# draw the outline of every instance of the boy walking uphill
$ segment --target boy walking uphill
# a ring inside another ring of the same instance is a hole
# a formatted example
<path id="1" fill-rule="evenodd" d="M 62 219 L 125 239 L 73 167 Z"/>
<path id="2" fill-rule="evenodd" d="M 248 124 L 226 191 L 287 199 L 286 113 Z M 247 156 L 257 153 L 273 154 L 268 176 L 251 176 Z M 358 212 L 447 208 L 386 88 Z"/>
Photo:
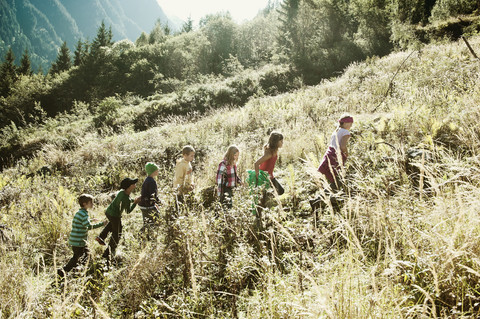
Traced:
<path id="1" fill-rule="evenodd" d="M 73 268 L 78 265 L 79 260 L 82 264 L 86 262 L 89 256 L 89 250 L 87 246 L 87 234 L 88 230 L 95 229 L 107 224 L 107 221 L 106 221 L 91 225 L 88 210 L 89 209 L 93 208 L 93 196 L 87 194 L 83 194 L 78 197 L 78 202 L 81 208 L 74 216 L 72 223 L 72 230 L 69 236 L 69 245 L 71 245 L 74 255 L 65 266 L 57 271 L 58 275 L 62 277 Z"/>
<path id="2" fill-rule="evenodd" d="M 130 213 L 136 206 L 140 200 L 140 196 L 139 196 L 133 200 L 129 197 L 139 179 L 125 178 L 121 182 L 121 189 L 117 194 L 115 198 L 107 208 L 105 213 L 109 222 L 96 239 L 101 245 L 105 245 L 105 240 L 109 233 L 112 232 L 108 247 L 107 247 L 102 256 L 107 259 L 114 255 L 117 246 L 121 237 L 122 229 L 121 217 L 123 212 Z"/>
<path id="3" fill-rule="evenodd" d="M 184 198 L 184 195 L 192 191 L 194 187 L 193 178 L 193 171 L 191 163 L 194 159 L 195 153 L 194 147 L 188 145 L 183 147 L 182 152 L 182 158 L 176 162 L 175 173 L 173 185 L 176 196 L 178 202 L 183 202 Z"/>
<path id="4" fill-rule="evenodd" d="M 141 198 L 139 203 L 139 207 L 142 212 L 143 220 L 143 226 L 141 232 L 150 227 L 155 221 L 158 221 L 159 215 L 156 205 L 159 201 L 158 194 L 158 188 L 155 179 L 158 175 L 158 167 L 155 163 L 149 162 L 145 165 L 145 170 L 148 176 L 147 176 L 142 185 Z"/>

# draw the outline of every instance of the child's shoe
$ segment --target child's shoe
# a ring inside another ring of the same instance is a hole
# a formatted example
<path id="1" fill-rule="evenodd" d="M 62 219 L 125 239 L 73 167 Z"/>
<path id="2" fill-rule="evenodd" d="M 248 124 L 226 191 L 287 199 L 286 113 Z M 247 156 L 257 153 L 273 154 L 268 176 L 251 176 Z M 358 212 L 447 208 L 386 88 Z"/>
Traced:
<path id="1" fill-rule="evenodd" d="M 94 239 L 100 244 L 100 245 L 105 246 L 106 244 L 104 240 L 98 236 Z"/>

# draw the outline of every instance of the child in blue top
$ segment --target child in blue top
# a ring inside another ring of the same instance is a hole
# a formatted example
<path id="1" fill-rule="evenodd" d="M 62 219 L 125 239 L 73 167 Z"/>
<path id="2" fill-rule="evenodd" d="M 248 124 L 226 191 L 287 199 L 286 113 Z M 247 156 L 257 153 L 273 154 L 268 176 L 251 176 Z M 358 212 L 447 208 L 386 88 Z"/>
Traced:
<path id="1" fill-rule="evenodd" d="M 159 174 L 158 167 L 155 163 L 149 162 L 145 165 L 145 169 L 147 176 L 142 185 L 141 198 L 139 203 L 139 207 L 142 212 L 144 226 L 141 228 L 141 232 L 150 227 L 156 222 L 158 222 L 159 217 L 159 212 L 156 205 L 160 202 L 158 196 L 158 188 L 155 179 Z"/>

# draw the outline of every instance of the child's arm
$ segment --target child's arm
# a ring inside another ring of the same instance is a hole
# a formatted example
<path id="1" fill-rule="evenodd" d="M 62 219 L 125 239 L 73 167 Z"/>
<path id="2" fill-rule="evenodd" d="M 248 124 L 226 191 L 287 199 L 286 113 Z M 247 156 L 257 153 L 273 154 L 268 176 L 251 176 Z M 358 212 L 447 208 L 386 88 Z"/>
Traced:
<path id="1" fill-rule="evenodd" d="M 243 185 L 243 182 L 241 178 L 236 174 L 236 183 L 239 185 Z"/>
<path id="2" fill-rule="evenodd" d="M 217 171 L 217 175 L 216 179 L 217 185 L 217 192 L 218 196 L 220 196 L 222 195 L 222 191 L 224 180 L 225 173 L 226 169 L 224 162 L 221 162 Z"/>
<path id="3" fill-rule="evenodd" d="M 340 149 L 342 153 L 346 156 L 348 156 L 348 153 L 347 144 L 350 137 L 350 135 L 346 135 L 344 136 L 343 136 L 340 142 Z"/>
<path id="4" fill-rule="evenodd" d="M 138 200 L 137 202 L 138 197 L 134 200 L 126 196 L 122 201 L 121 204 L 120 210 L 124 209 L 127 214 L 128 214 L 132 212 L 136 206 L 138 202 Z"/>
<path id="5" fill-rule="evenodd" d="M 183 184 L 184 179 L 185 175 L 185 171 L 180 163 L 177 163 L 176 167 L 175 168 L 174 184 L 173 186 L 175 190 L 180 186 L 184 185 Z"/>
<path id="6" fill-rule="evenodd" d="M 84 227 L 88 229 L 89 230 L 101 227 L 104 225 L 104 222 L 100 222 L 95 224 L 91 224 L 88 214 L 85 219 L 83 219 L 82 223 Z"/>
<path id="7" fill-rule="evenodd" d="M 194 188 L 193 171 L 193 169 L 190 163 L 189 162 L 187 169 L 186 167 L 185 176 L 185 181 L 188 182 L 188 187 L 189 191 L 192 191 Z"/>
<path id="8" fill-rule="evenodd" d="M 255 162 L 255 172 L 257 180 L 258 180 L 259 170 L 259 165 L 268 160 L 272 157 L 272 153 L 270 151 L 266 150 L 265 149 L 264 155 Z"/>

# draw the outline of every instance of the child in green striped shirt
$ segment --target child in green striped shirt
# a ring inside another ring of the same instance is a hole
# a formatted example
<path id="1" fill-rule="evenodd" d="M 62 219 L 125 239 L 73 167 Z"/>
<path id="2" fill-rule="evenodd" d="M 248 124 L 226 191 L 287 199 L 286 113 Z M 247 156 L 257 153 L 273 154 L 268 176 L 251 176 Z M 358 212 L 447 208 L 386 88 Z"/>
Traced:
<path id="1" fill-rule="evenodd" d="M 85 263 L 89 256 L 89 250 L 87 246 L 87 231 L 93 229 L 98 228 L 108 223 L 108 221 L 101 222 L 96 224 L 91 224 L 87 209 L 93 208 L 93 196 L 86 194 L 79 195 L 78 201 L 81 208 L 75 215 L 72 222 L 72 230 L 69 236 L 69 245 L 71 245 L 74 255 L 65 266 L 57 271 L 58 275 L 62 277 L 73 268 L 77 266 L 78 262 Z"/>

